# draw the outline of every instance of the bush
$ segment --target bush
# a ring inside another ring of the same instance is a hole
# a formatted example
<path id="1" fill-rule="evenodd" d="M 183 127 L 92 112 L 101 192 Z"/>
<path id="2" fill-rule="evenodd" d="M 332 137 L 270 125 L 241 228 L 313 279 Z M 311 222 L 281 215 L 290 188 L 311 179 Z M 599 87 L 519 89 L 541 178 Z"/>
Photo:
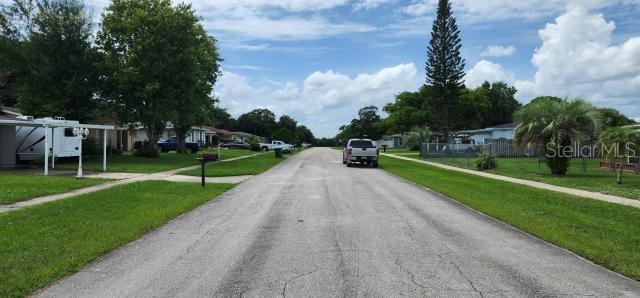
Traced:
<path id="1" fill-rule="evenodd" d="M 102 154 L 102 149 L 101 144 L 100 144 L 94 139 L 92 138 L 82 139 L 82 155 L 85 156 L 94 155 L 98 155 Z"/>
<path id="2" fill-rule="evenodd" d="M 123 153 L 123 151 L 119 148 L 114 147 L 110 145 L 107 148 L 107 153 L 110 155 L 122 155 Z"/>
<path id="3" fill-rule="evenodd" d="M 141 143 L 139 148 L 135 150 L 134 151 L 133 155 L 136 156 L 142 157 L 155 158 L 159 157 L 159 153 L 157 149 L 153 144 L 148 142 L 149 141 L 145 141 Z"/>
<path id="4" fill-rule="evenodd" d="M 479 170 L 487 170 L 492 169 L 497 167 L 497 160 L 495 156 L 496 155 L 489 154 L 484 152 L 480 152 L 477 157 L 474 161 L 473 163 L 476 169 Z"/>
<path id="5" fill-rule="evenodd" d="M 251 135 L 244 138 L 244 141 L 250 145 L 250 150 L 253 151 L 259 151 L 261 150 L 260 146 L 260 142 L 263 141 L 258 137 L 254 135 Z"/>

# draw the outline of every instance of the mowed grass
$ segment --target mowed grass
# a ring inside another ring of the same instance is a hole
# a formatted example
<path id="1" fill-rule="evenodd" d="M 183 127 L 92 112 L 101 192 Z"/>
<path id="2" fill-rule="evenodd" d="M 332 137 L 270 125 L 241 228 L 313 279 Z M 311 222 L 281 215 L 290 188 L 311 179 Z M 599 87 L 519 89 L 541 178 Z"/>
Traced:
<path id="1" fill-rule="evenodd" d="M 188 153 L 182 154 L 178 154 L 174 152 L 165 153 L 161 153 L 159 158 L 147 158 L 134 156 L 128 152 L 121 155 L 111 155 L 107 156 L 107 172 L 114 172 L 139 173 L 153 173 L 166 171 L 200 164 L 196 158 L 201 157 L 202 151 L 197 154 L 192 154 Z M 83 169 L 97 172 L 102 171 L 102 156 L 92 156 L 83 159 Z M 221 159 L 228 159 L 257 153 L 247 150 L 223 150 L 221 152 Z M 68 169 L 73 169 L 77 168 L 77 159 L 57 164 L 57 168 Z M 217 152 L 217 150 L 208 150 L 205 152 Z"/>
<path id="2" fill-rule="evenodd" d="M 208 177 L 224 177 L 229 176 L 256 175 L 265 172 L 291 155 L 286 153 L 283 158 L 275 158 L 274 153 L 272 151 L 256 156 L 225 162 L 214 162 L 208 163 L 205 169 L 205 175 Z M 202 175 L 200 169 L 196 169 L 177 173 L 181 175 L 198 176 Z"/>
<path id="3" fill-rule="evenodd" d="M 40 174 L 28 173 L 22 173 L 0 172 L 0 205 L 12 204 L 18 202 L 42 196 L 67 192 L 72 190 L 100 184 L 108 180 L 96 179 L 76 179 L 75 176 L 67 175 L 53 175 L 45 176 Z"/>
<path id="4" fill-rule="evenodd" d="M 566 248 L 596 263 L 636 280 L 640 280 L 640 209 L 562 194 L 458 172 L 446 170 L 430 166 L 383 156 L 380 164 L 383 169 L 452 198 L 481 212 L 493 217 L 542 239 Z"/>
<path id="5" fill-rule="evenodd" d="M 501 175 L 530 180 L 561 186 L 574 188 L 624 197 L 633 199 L 640 200 L 640 175 L 632 173 L 624 173 L 623 178 L 623 184 L 616 184 L 616 174 L 604 169 L 599 169 L 599 160 L 595 159 L 586 159 L 587 164 L 586 171 L 583 171 L 583 160 L 577 159 L 572 159 L 569 170 L 566 176 L 559 176 L 551 175 L 549 169 L 545 163 L 539 164 L 537 158 L 498 158 L 498 167 L 487 172 Z M 473 162 L 474 158 L 429 158 L 426 160 L 466 168 L 473 168 Z M 420 159 L 418 156 L 406 156 L 408 157 Z"/>
<path id="6" fill-rule="evenodd" d="M 49 203 L 6 213 L 0 215 L 0 297 L 24 296 L 82 268 L 87 263 L 108 252 L 141 236 L 145 233 L 165 223 L 180 214 L 190 210 L 234 186 L 227 184 L 209 184 L 204 189 L 194 183 L 174 183 L 162 181 L 146 181 L 121 186 L 64 200 Z"/>

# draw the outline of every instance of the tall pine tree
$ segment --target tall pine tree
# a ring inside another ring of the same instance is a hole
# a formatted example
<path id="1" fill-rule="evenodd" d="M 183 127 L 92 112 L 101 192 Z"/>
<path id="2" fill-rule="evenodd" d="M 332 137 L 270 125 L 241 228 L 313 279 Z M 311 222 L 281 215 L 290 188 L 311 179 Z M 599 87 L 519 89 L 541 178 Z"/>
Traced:
<path id="1" fill-rule="evenodd" d="M 433 23 L 431 37 L 428 48 L 428 59 L 426 65 L 426 83 L 434 90 L 433 106 L 438 113 L 437 123 L 447 142 L 454 121 L 456 104 L 458 95 L 463 83 L 465 62 L 460 55 L 461 43 L 460 32 L 453 15 L 450 2 L 447 0 L 440 0 L 438 5 L 437 16 Z"/>

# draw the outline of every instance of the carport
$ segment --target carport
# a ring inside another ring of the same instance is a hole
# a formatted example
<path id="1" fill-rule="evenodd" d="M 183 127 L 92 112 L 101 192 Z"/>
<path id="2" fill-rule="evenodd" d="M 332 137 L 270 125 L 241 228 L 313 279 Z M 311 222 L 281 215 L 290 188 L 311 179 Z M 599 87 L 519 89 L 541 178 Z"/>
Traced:
<path id="1" fill-rule="evenodd" d="M 4 117 L 0 119 L 0 168 L 8 168 L 15 167 L 16 163 L 16 127 L 29 127 L 44 128 L 44 151 L 43 155 L 44 159 L 44 175 L 48 175 L 49 169 L 49 156 L 50 158 L 49 148 L 53 146 L 53 139 L 50 140 L 49 131 L 47 128 L 70 128 L 103 130 L 103 165 L 102 170 L 106 172 L 107 133 L 107 130 L 113 130 L 115 126 L 90 124 L 61 124 L 47 121 L 48 119 L 25 120 L 17 118 L 15 119 L 8 119 Z M 52 142 L 51 146 L 48 145 Z"/>

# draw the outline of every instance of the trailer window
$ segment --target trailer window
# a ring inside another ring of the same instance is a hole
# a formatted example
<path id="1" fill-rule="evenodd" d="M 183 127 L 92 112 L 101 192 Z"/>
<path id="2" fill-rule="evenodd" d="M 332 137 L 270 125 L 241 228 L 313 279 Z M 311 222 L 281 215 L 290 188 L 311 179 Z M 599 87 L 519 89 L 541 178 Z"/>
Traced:
<path id="1" fill-rule="evenodd" d="M 375 147 L 371 141 L 359 140 L 353 140 L 352 142 L 351 140 L 350 146 L 354 148 L 373 148 Z"/>
<path id="2" fill-rule="evenodd" d="M 67 137 L 71 137 L 75 136 L 73 134 L 73 128 L 65 128 L 64 131 L 64 136 Z"/>

